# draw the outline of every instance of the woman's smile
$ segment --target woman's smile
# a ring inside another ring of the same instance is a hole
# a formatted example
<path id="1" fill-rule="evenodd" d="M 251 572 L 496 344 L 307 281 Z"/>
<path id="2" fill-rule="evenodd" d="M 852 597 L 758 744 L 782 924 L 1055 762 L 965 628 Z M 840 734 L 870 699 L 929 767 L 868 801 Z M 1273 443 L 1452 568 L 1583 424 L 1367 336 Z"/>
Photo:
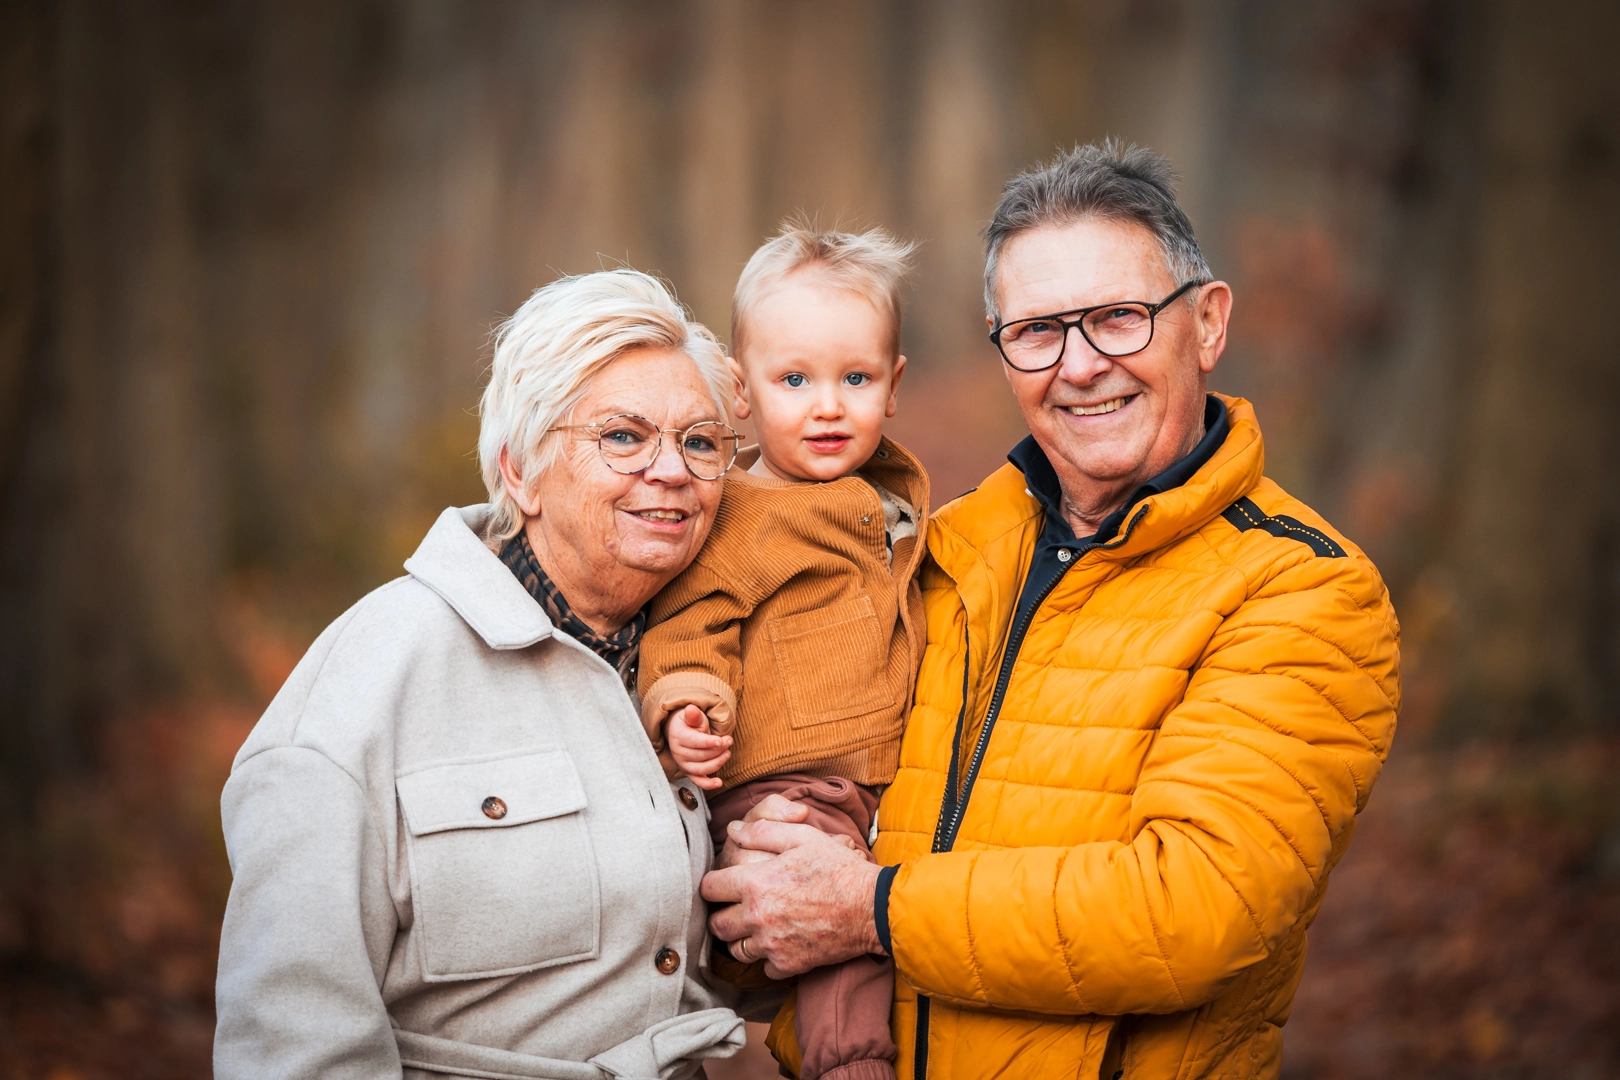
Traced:
<path id="1" fill-rule="evenodd" d="M 641 508 L 622 511 L 643 522 L 658 528 L 671 531 L 679 531 L 692 514 L 688 511 L 676 508 Z"/>

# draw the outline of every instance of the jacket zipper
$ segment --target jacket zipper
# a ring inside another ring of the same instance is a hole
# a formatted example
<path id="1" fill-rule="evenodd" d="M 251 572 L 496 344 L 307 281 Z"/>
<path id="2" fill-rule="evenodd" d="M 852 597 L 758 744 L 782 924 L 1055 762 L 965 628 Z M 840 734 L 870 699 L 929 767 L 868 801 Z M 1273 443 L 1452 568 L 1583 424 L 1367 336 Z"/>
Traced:
<path id="1" fill-rule="evenodd" d="M 960 707 L 952 742 L 950 762 L 948 766 L 946 788 L 931 850 L 936 853 L 946 849 L 941 847 L 949 818 L 954 814 L 960 784 L 959 765 L 961 758 L 961 741 L 965 728 L 965 718 L 970 692 L 971 650 L 969 630 L 964 619 L 964 660 Z"/>
<path id="2" fill-rule="evenodd" d="M 1013 631 L 997 679 L 985 720 L 969 761 L 965 779 L 951 775 L 949 787 L 950 801 L 948 822 L 944 814 L 941 821 L 942 828 L 936 832 L 934 853 L 950 852 L 964 816 L 969 796 L 976 779 L 1015 664 L 1028 629 L 1040 606 L 1066 575 L 1072 561 L 1049 584 Z M 953 755 L 951 774 L 958 772 L 959 751 Z"/>
<path id="3" fill-rule="evenodd" d="M 1026 614 L 1014 628 L 997 679 L 984 724 L 976 741 L 965 778 L 957 781 L 960 741 L 966 709 L 967 653 L 964 654 L 964 702 L 959 717 L 947 792 L 949 819 L 948 827 L 937 828 L 933 852 L 940 853 L 951 850 L 965 814 L 969 799 L 1010 681 L 1010 677 L 1029 627 L 1044 601 L 1082 557 L 1091 550 L 1106 550 L 1119 547 L 1127 541 L 1131 532 L 1148 510 L 1145 506 L 1128 522 L 1116 540 L 1078 550 L 1073 558 L 1042 592 Z M 946 827 L 946 814 L 941 814 L 941 825 Z M 962 789 L 956 792 L 959 781 Z"/>
<path id="4" fill-rule="evenodd" d="M 963 697 L 953 741 L 944 802 L 932 847 L 932 853 L 950 852 L 957 836 L 1015 664 L 1029 627 L 1045 600 L 1084 554 L 1092 550 L 1109 550 L 1123 545 L 1149 508 L 1145 506 L 1129 520 L 1119 536 L 1110 542 L 1077 550 L 1074 557 L 1041 593 L 1026 615 L 1014 629 L 1001 665 L 984 724 L 974 746 L 965 779 L 959 779 L 960 749 L 968 702 L 970 659 L 968 631 L 964 625 L 964 658 Z M 914 1080 L 926 1080 L 930 998 L 918 994 L 918 1005 L 914 1066 Z"/>

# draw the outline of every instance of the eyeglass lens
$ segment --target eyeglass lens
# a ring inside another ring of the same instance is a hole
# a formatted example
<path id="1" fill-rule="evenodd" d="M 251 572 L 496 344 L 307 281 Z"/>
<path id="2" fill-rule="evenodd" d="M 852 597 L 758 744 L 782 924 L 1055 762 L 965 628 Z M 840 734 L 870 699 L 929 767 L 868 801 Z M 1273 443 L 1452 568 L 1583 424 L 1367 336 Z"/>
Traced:
<path id="1" fill-rule="evenodd" d="M 658 452 L 661 440 L 658 428 L 645 418 L 631 416 L 615 416 L 604 422 L 598 434 L 598 446 L 603 458 L 610 468 L 620 473 L 636 473 L 649 466 Z M 705 421 L 691 427 L 684 432 L 670 432 L 680 438 L 680 452 L 690 470 L 697 479 L 710 480 L 719 479 L 729 469 L 736 454 L 736 435 L 726 424 Z"/>
<path id="2" fill-rule="evenodd" d="M 1149 344 L 1153 331 L 1153 316 L 1146 305 L 1126 303 L 1086 313 L 1079 321 L 1083 334 L 1097 351 L 1108 356 L 1125 356 L 1142 350 Z M 1053 365 L 1064 348 L 1068 327 L 1062 319 L 1047 317 L 1026 320 L 1009 324 L 1002 329 L 999 342 L 1006 360 L 1016 368 L 1034 370 Z"/>

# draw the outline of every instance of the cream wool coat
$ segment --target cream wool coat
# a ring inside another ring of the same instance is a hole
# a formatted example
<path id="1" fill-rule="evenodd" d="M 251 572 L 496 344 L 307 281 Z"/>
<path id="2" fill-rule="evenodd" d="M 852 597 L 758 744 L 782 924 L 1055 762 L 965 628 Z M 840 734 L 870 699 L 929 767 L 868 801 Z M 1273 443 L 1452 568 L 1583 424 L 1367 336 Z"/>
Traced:
<path id="1" fill-rule="evenodd" d="M 607 663 L 550 624 L 542 609 L 476 534 L 488 507 L 478 506 L 443 513 L 397 579 L 366 597 L 319 636 L 240 750 L 222 797 L 224 832 L 234 877 L 220 944 L 216 1077 L 510 1077 L 585 1080 L 691 1076 L 705 1057 L 728 1056 L 742 1045 L 742 1023 L 708 984 L 705 909 L 696 891 L 711 855 L 702 793 L 665 777 L 618 676 Z"/>

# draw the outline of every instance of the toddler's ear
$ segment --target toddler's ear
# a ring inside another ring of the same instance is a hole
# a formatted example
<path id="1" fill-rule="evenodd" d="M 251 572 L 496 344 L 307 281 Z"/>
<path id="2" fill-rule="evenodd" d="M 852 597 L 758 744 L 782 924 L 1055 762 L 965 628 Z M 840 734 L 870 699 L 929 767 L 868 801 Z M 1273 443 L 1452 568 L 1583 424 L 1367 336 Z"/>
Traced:
<path id="1" fill-rule="evenodd" d="M 751 411 L 747 396 L 747 385 L 742 367 L 734 357 L 727 356 L 726 360 L 734 378 L 734 392 L 733 413 L 739 419 L 747 419 Z"/>
<path id="2" fill-rule="evenodd" d="M 906 356 L 898 355 L 895 360 L 889 384 L 889 394 L 886 405 L 885 416 L 892 418 L 897 414 L 897 397 L 898 389 L 906 362 Z"/>

